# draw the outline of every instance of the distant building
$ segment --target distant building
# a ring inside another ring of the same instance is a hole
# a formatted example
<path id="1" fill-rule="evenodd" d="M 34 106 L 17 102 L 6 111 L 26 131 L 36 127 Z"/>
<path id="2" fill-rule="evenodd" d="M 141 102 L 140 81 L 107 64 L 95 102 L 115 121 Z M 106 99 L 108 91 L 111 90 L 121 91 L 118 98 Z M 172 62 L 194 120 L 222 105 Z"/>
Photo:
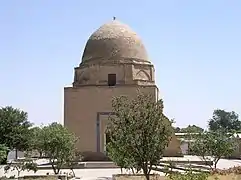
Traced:
<path id="1" fill-rule="evenodd" d="M 10 161 L 15 160 L 17 156 L 17 158 L 23 158 L 24 156 L 24 152 L 20 151 L 17 151 L 17 155 L 16 156 L 16 152 L 14 149 L 12 152 L 11 150 L 8 154 L 7 160 Z"/>
<path id="2" fill-rule="evenodd" d="M 200 133 L 175 133 L 175 134 L 177 138 L 180 142 L 180 147 L 183 155 L 187 155 L 190 154 L 190 144 L 195 141 L 195 136 L 196 136 Z M 241 134 L 239 133 L 237 133 L 233 135 L 236 139 L 236 143 L 234 145 L 234 151 L 232 155 L 230 156 L 233 158 L 241 158 Z"/>

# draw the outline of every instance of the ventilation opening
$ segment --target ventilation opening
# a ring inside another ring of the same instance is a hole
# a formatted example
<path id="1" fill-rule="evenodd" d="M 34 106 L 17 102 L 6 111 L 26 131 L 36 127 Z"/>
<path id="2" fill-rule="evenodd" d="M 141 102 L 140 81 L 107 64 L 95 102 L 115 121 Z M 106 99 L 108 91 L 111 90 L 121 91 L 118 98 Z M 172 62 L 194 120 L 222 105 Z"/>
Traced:
<path id="1" fill-rule="evenodd" d="M 116 74 L 108 74 L 108 86 L 115 86 L 116 84 Z"/>

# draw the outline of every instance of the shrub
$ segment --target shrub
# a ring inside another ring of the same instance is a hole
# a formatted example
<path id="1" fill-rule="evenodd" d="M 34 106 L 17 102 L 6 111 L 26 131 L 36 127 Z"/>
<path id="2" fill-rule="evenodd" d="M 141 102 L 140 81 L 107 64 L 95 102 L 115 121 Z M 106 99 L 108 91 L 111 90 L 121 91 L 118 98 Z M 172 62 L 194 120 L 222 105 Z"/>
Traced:
<path id="1" fill-rule="evenodd" d="M 168 179 L 171 180 L 208 180 L 208 174 L 206 173 L 193 173 L 193 171 L 187 171 L 183 174 L 179 173 L 173 173 L 169 175 L 168 174 Z"/>

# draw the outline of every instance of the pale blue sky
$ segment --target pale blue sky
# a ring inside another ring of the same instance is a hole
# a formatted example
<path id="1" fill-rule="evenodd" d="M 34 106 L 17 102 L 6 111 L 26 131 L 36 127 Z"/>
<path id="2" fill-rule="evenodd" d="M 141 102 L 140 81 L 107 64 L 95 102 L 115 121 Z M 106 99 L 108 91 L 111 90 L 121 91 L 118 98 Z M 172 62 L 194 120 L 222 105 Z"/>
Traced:
<path id="1" fill-rule="evenodd" d="M 169 118 L 175 118 L 177 125 L 182 127 L 192 123 L 205 127 L 215 108 L 222 108 L 229 111 L 233 110 L 241 115 L 241 0 L 235 0 L 127 0 L 116 1 L 112 0 L 91 0 L 85 1 L 75 0 L 1 0 L 0 6 L 0 107 L 9 105 L 26 110 L 29 114 L 29 120 L 37 124 L 61 121 L 63 117 L 63 87 L 73 82 L 73 70 L 79 63 L 86 42 L 91 33 L 101 25 L 116 16 L 118 20 L 131 26 L 142 38 L 151 59 L 156 69 L 156 81 L 159 87 L 160 95 L 164 100 L 166 113 Z"/>

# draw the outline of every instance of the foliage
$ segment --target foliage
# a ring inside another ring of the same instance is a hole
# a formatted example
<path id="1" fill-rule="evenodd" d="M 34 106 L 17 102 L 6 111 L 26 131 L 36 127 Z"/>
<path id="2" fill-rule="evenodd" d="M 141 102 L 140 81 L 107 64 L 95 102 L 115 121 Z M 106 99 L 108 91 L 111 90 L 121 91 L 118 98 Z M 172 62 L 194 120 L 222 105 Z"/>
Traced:
<path id="1" fill-rule="evenodd" d="M 233 167 L 226 169 L 213 171 L 212 174 L 224 175 L 233 174 L 237 175 L 241 175 L 241 166 L 235 166 L 237 167 Z"/>
<path id="2" fill-rule="evenodd" d="M 210 161 L 210 160 L 214 162 L 214 168 L 211 164 L 210 167 L 215 170 L 216 170 L 218 161 L 223 157 L 225 157 L 229 156 L 234 152 L 235 144 L 234 138 L 230 135 L 228 135 L 222 131 L 217 131 L 215 132 L 208 132 L 202 133 L 198 136 L 197 136 L 195 140 L 191 145 L 191 151 L 196 155 L 201 156 L 204 161 Z"/>
<path id="3" fill-rule="evenodd" d="M 66 159 L 65 165 L 72 171 L 73 175 L 74 178 L 75 176 L 74 168 L 78 165 L 78 162 L 82 161 L 83 157 L 79 151 L 75 150 L 75 151 L 76 152 L 72 153 L 71 154 L 67 160 Z"/>
<path id="4" fill-rule="evenodd" d="M 182 174 L 175 172 L 171 173 L 167 176 L 169 180 L 208 180 L 217 180 L 221 179 L 223 180 L 236 179 L 240 179 L 241 171 L 241 167 L 237 166 L 239 167 L 234 167 L 227 169 L 221 170 L 217 170 L 213 171 L 210 173 L 203 172 L 199 173 L 194 172 L 191 168 L 184 171 L 186 172 Z"/>
<path id="5" fill-rule="evenodd" d="M 31 127 L 31 123 L 27 120 L 29 118 L 28 117 L 27 113 L 18 109 L 16 109 L 10 106 L 0 108 L 0 144 L 3 144 L 9 148 L 9 150 L 17 149 L 18 150 L 26 150 L 29 146 L 29 127 Z"/>
<path id="6" fill-rule="evenodd" d="M 181 128 L 179 127 L 172 127 L 174 128 L 174 132 L 177 133 L 181 133 Z"/>
<path id="7" fill-rule="evenodd" d="M 194 172 L 190 170 L 191 171 L 186 171 L 186 172 L 182 174 L 180 173 L 173 173 L 169 175 L 168 174 L 168 179 L 171 180 L 207 180 L 208 178 L 208 174 L 206 173 L 194 173 Z"/>
<path id="8" fill-rule="evenodd" d="M 1 176 L 3 177 L 0 177 L 0 180 L 6 180 L 11 179 L 5 176 Z"/>
<path id="9" fill-rule="evenodd" d="M 5 146 L 6 145 L 0 144 L 0 162 L 1 162 L 6 158 L 8 154 L 6 153 L 10 150 Z"/>
<path id="10" fill-rule="evenodd" d="M 119 167 L 121 167 L 121 172 L 122 174 L 122 169 L 126 169 L 131 170 L 133 174 L 135 173 L 135 169 L 133 168 L 138 168 L 135 165 L 135 161 L 131 154 L 125 153 L 127 151 L 123 148 L 125 148 L 125 146 L 117 146 L 121 144 L 121 142 L 117 142 L 117 141 L 121 141 L 121 139 L 116 139 L 116 141 L 111 143 L 108 143 L 107 148 L 108 155 L 112 158 Z"/>
<path id="11" fill-rule="evenodd" d="M 172 131 L 171 123 L 168 119 L 163 113 L 163 104 L 162 100 L 156 101 L 155 98 L 150 95 L 139 94 L 135 99 L 129 99 L 125 96 L 115 97 L 112 102 L 113 112 L 116 116 L 111 116 L 109 123 L 107 127 L 107 132 L 110 137 L 110 141 L 107 145 L 108 154 L 112 160 L 123 168 L 134 168 L 138 170 L 142 169 L 147 179 L 149 180 L 151 168 L 159 162 L 163 155 L 165 149 L 169 143 Z"/>
<path id="12" fill-rule="evenodd" d="M 75 152 L 75 147 L 76 139 L 74 135 L 68 131 L 65 127 L 60 124 L 54 123 L 51 124 L 51 125 L 43 127 L 42 130 L 42 134 L 43 135 L 39 136 L 41 142 L 39 147 L 44 154 L 46 155 L 50 162 L 52 166 L 53 170 L 55 174 L 58 174 L 63 165 L 69 160 L 73 157 L 73 153 Z"/>
<path id="13" fill-rule="evenodd" d="M 4 167 L 4 169 L 5 173 L 6 173 L 11 170 L 12 171 L 16 170 L 18 173 L 18 177 L 19 177 L 21 172 L 26 170 L 29 171 L 34 171 L 35 174 L 38 170 L 37 165 L 33 160 L 29 159 L 19 159 L 12 162 Z"/>
<path id="14" fill-rule="evenodd" d="M 31 136 L 30 141 L 31 145 L 29 149 L 27 150 L 31 152 L 36 151 L 39 153 L 40 157 L 41 158 L 43 154 L 42 149 L 42 148 L 44 145 L 44 133 L 41 132 L 43 132 L 41 127 L 34 127 L 30 129 L 31 131 L 30 130 Z"/>
<path id="15" fill-rule="evenodd" d="M 176 127 L 175 130 L 176 133 L 200 133 L 204 131 L 204 129 L 195 125 L 188 125 L 188 127 L 184 128 L 182 128 Z"/>
<path id="16" fill-rule="evenodd" d="M 221 129 L 227 131 L 225 132 L 240 131 L 241 129 L 241 121 L 239 121 L 239 116 L 234 111 L 228 112 L 224 110 L 218 109 L 216 110 L 214 110 L 213 115 L 208 124 L 211 131 L 216 131 Z"/>

